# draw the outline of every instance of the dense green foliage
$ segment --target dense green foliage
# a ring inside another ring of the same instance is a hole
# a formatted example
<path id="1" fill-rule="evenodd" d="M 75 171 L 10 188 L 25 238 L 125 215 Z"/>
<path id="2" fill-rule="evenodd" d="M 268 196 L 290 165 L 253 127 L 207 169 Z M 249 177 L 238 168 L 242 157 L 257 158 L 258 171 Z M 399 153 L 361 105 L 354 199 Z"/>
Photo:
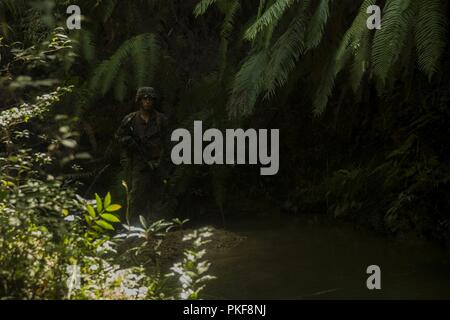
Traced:
<path id="1" fill-rule="evenodd" d="M 449 243 L 450 237 L 450 156 L 449 144 L 450 60 L 448 42 L 449 4 L 444 0 L 363 0 L 355 1 L 311 0 L 144 0 L 128 1 L 106 0 L 48 1 L 2 0 L 0 4 L 0 110 L 2 166 L 1 204 L 4 233 L 15 237 L 16 219 L 26 219 L 22 228 L 31 235 L 18 242 L 23 248 L 8 248 L 24 252 L 36 242 L 51 245 L 42 256 L 50 265 L 68 258 L 73 252 L 54 247 L 65 242 L 87 241 L 83 232 L 74 231 L 70 238 L 62 238 L 58 228 L 72 228 L 58 216 L 54 230 L 41 221 L 62 213 L 83 210 L 86 205 L 76 200 L 77 184 L 91 185 L 95 163 L 88 158 L 105 159 L 117 167 L 117 152 L 110 139 L 123 116 L 133 110 L 133 96 L 138 85 L 153 85 L 164 97 L 160 107 L 169 117 L 173 127 L 191 127 L 193 119 L 202 119 L 206 126 L 220 128 L 240 127 L 279 128 L 281 133 L 281 169 L 276 177 L 260 177 L 255 169 L 245 167 L 183 166 L 172 169 L 169 182 L 181 216 L 201 216 L 204 211 L 220 212 L 223 220 L 232 219 L 263 199 L 292 214 L 319 214 L 358 221 L 389 233 L 411 233 Z M 93 187 L 99 193 L 112 192 L 113 198 L 125 203 L 119 170 L 109 170 Z M 69 3 L 80 5 L 83 17 L 81 30 L 65 31 L 66 8 Z M 369 30 L 366 26 L 367 6 L 379 4 L 383 12 L 381 30 Z M 38 270 L 32 276 L 41 279 L 41 274 L 51 272 L 53 278 L 62 277 L 62 269 Z M 34 195 L 30 188 L 55 197 L 42 196 L 40 203 L 28 202 Z M 10 293 L 5 293 L 26 297 L 35 290 L 24 289 L 29 293 Z M 33 280 L 27 280 L 32 287 L 43 286 Z M 54 291 L 41 297 L 62 296 Z M 42 166 L 48 155 L 53 162 Z M 115 219 L 109 216 L 105 224 L 114 223 Z M 1 262 L 17 264 L 3 257 Z M 95 214 L 106 214 L 97 207 Z M 43 117 L 45 112 L 45 121 L 30 118 Z"/>
<path id="2" fill-rule="evenodd" d="M 197 299 L 206 282 L 214 278 L 208 275 L 209 263 L 205 260 L 203 247 L 211 233 L 208 229 L 195 230 L 183 239 L 189 243 L 181 262 L 174 263 L 171 270 L 160 264 L 163 254 L 159 247 L 164 238 L 172 229 L 181 227 L 185 221 L 177 219 L 170 221 L 158 220 L 148 226 L 145 218 L 141 216 L 141 227 L 129 226 L 128 208 L 114 203 L 110 192 L 103 198 L 95 193 L 95 200 L 84 199 L 80 194 L 83 185 L 74 178 L 91 155 L 78 150 L 79 132 L 75 131 L 79 119 L 60 108 L 74 90 L 74 85 L 64 84 L 67 73 L 60 74 L 60 68 L 68 72 L 75 58 L 74 43 L 64 32 L 63 28 L 47 29 L 35 31 L 43 38 L 28 47 L 26 42 L 14 42 L 2 45 L 2 53 L 8 59 L 2 66 L 1 95 L 6 104 L 0 111 L 0 140 L 2 144 L 0 159 L 0 299 Z M 138 253 L 141 259 L 134 259 Z M 33 9 L 27 13 L 33 15 Z"/>

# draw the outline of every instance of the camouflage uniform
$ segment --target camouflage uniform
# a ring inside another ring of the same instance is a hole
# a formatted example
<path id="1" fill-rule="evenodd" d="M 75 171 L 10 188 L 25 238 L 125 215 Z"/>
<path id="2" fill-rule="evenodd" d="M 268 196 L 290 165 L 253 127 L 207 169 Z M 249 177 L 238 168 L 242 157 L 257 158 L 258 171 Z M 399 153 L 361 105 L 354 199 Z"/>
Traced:
<path id="1" fill-rule="evenodd" d="M 130 188 L 130 213 L 131 217 L 135 222 L 139 215 L 150 217 L 152 219 L 159 219 L 163 218 L 163 207 L 164 183 L 164 169 L 166 160 L 165 148 L 167 136 L 167 118 L 161 113 L 153 109 L 148 124 L 140 117 L 139 112 L 133 112 L 125 117 L 116 133 L 116 138 L 124 151 L 122 155 L 122 163 L 125 167 L 127 183 Z M 156 101 L 156 94 L 152 88 L 140 88 L 136 97 L 136 103 L 144 95 L 149 95 Z"/>

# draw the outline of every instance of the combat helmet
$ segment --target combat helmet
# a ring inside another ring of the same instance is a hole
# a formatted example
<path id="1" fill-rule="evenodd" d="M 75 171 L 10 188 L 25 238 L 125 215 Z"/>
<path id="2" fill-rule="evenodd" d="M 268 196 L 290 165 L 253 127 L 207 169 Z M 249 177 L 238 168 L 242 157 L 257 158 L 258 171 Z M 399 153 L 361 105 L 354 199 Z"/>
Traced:
<path id="1" fill-rule="evenodd" d="M 137 102 L 141 99 L 145 97 L 151 98 L 152 99 L 156 101 L 159 98 L 157 93 L 155 89 L 152 87 L 140 87 L 137 91 L 135 102 Z"/>

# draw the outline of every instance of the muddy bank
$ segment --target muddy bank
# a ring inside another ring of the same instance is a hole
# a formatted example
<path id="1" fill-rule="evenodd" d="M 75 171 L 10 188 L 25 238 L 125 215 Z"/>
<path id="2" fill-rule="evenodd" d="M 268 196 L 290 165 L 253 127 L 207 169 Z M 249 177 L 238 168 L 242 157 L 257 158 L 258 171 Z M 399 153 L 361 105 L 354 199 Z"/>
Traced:
<path id="1" fill-rule="evenodd" d="M 147 241 L 144 239 L 129 239 L 123 242 L 119 247 L 118 251 L 123 255 L 128 250 L 139 247 L 141 249 L 134 251 L 131 255 L 127 253 L 126 257 L 132 256 L 133 264 L 141 264 L 151 270 L 158 264 L 159 268 L 163 271 L 167 271 L 173 264 L 180 261 L 183 257 L 183 252 L 188 249 L 193 247 L 192 241 L 184 241 L 183 238 L 193 232 L 193 229 L 187 229 L 169 232 L 163 239 L 150 239 Z M 210 241 L 201 247 L 206 250 L 205 260 L 217 254 L 224 254 L 229 250 L 237 246 L 246 240 L 246 236 L 241 236 L 233 232 L 222 229 L 218 229 L 210 226 L 209 228 L 213 235 L 207 239 Z M 124 263 L 127 264 L 127 259 L 124 259 Z"/>

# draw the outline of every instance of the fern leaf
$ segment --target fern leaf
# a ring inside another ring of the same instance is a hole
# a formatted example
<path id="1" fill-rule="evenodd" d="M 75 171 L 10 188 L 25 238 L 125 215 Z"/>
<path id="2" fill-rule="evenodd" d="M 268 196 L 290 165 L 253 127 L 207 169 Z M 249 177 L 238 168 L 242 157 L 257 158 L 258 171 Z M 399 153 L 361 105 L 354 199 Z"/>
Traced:
<path id="1" fill-rule="evenodd" d="M 391 69 L 397 61 L 401 54 L 402 50 L 405 46 L 408 34 L 412 25 L 411 21 L 412 15 L 411 5 L 411 0 L 387 0 L 384 11 L 381 29 L 377 30 L 374 37 L 372 52 L 372 63 L 374 73 L 380 81 L 382 85 L 386 82 L 386 79 Z"/>
<path id="2" fill-rule="evenodd" d="M 332 0 L 321 0 L 316 11 L 312 17 L 310 24 L 308 28 L 306 44 L 309 50 L 318 46 L 322 38 L 324 31 L 325 26 L 328 20 L 330 13 L 329 7 Z"/>
<path id="3" fill-rule="evenodd" d="M 365 0 L 361 6 L 360 9 L 351 26 L 345 33 L 338 50 L 336 56 L 337 61 L 340 61 L 346 55 L 346 51 L 355 47 L 363 34 L 367 29 L 366 23 L 367 15 L 367 8 L 372 5 L 376 4 L 376 0 Z"/>
<path id="4" fill-rule="evenodd" d="M 269 63 L 266 68 L 266 72 L 267 90 L 265 98 L 269 98 L 274 94 L 276 87 L 280 87 L 286 83 L 291 72 L 295 67 L 301 55 L 305 50 L 305 39 L 307 19 L 307 11 L 309 4 L 309 0 L 303 1 L 295 17 L 291 22 L 284 34 L 276 41 L 271 50 L 271 58 Z"/>
<path id="5" fill-rule="evenodd" d="M 243 37 L 248 40 L 254 40 L 260 32 L 264 30 L 269 27 L 272 27 L 277 24 L 286 11 L 293 6 L 293 4 L 298 0 L 276 0 L 252 25 L 247 29 Z"/>
<path id="6" fill-rule="evenodd" d="M 95 46 L 92 33 L 90 31 L 84 30 L 80 30 L 80 44 L 81 48 L 80 49 L 82 52 L 83 56 L 86 61 L 91 62 L 95 59 Z"/>
<path id="7" fill-rule="evenodd" d="M 313 112 L 315 116 L 319 116 L 325 112 L 328 102 L 329 98 L 332 94 L 334 88 L 335 82 L 336 77 L 341 70 L 343 65 L 336 61 L 335 57 L 334 57 L 328 61 L 325 67 L 324 75 L 321 79 L 318 89 L 316 93 L 313 105 Z"/>
<path id="8" fill-rule="evenodd" d="M 135 84 L 139 87 L 153 80 L 153 78 L 158 60 L 159 45 L 156 38 L 153 34 L 147 34 L 136 39 L 136 49 L 133 49 L 131 54 L 134 66 L 135 76 Z"/>
<path id="9" fill-rule="evenodd" d="M 98 91 L 103 95 L 113 87 L 114 82 L 118 77 L 121 70 L 127 62 L 131 62 L 135 70 L 135 79 L 136 85 L 142 84 L 150 77 L 152 77 L 157 64 L 159 52 L 159 47 L 155 35 L 151 34 L 141 34 L 130 39 L 124 42 L 109 59 L 105 60 L 97 67 L 91 80 L 91 90 L 98 92 Z"/>
<path id="10" fill-rule="evenodd" d="M 354 43 L 353 50 L 353 55 L 354 59 L 353 64 L 351 68 L 351 85 L 354 92 L 356 92 L 359 88 L 363 77 L 369 67 L 371 47 L 370 46 L 371 34 L 367 28 L 362 35 L 357 43 Z"/>
<path id="11" fill-rule="evenodd" d="M 357 65 L 359 61 L 364 61 L 364 51 L 360 51 L 363 36 L 368 30 L 366 25 L 367 15 L 367 8 L 371 5 L 375 4 L 376 0 L 365 0 L 362 4 L 358 13 L 351 26 L 346 32 L 335 54 L 327 64 L 324 70 L 324 76 L 318 87 L 313 104 L 313 113 L 317 116 L 321 115 L 325 111 L 330 97 L 333 91 L 336 77 L 352 56 L 356 54 L 356 56 L 353 73 L 353 87 L 357 88 L 363 75 L 361 72 L 366 72 L 362 65 Z M 362 69 L 354 70 L 358 67 Z"/>
<path id="12" fill-rule="evenodd" d="M 202 0 L 195 6 L 194 11 L 195 18 L 196 17 L 198 17 L 204 14 L 213 4 L 217 3 L 218 0 Z"/>
<path id="13" fill-rule="evenodd" d="M 447 27 L 445 11 L 442 9 L 445 7 L 440 0 L 429 0 L 425 1 L 419 1 L 418 5 L 417 22 L 415 28 L 415 38 L 419 68 L 431 79 L 434 73 L 436 72 L 439 60 L 441 57 L 445 48 L 446 42 L 446 29 Z"/>
<path id="14" fill-rule="evenodd" d="M 240 5 L 239 0 L 229 0 L 226 2 L 227 6 L 225 10 L 225 16 L 223 24 L 222 23 L 221 36 L 224 38 L 228 38 L 233 29 L 234 23 L 235 18 L 236 14 L 240 8 Z"/>
<path id="15" fill-rule="evenodd" d="M 267 50 L 261 50 L 261 51 L 250 56 L 243 64 L 241 68 L 235 77 L 233 84 L 231 97 L 228 106 L 229 115 L 232 117 L 244 116 L 250 114 L 253 110 L 258 97 L 263 91 L 265 82 L 264 75 L 265 67 L 269 60 L 269 56 Z"/>

